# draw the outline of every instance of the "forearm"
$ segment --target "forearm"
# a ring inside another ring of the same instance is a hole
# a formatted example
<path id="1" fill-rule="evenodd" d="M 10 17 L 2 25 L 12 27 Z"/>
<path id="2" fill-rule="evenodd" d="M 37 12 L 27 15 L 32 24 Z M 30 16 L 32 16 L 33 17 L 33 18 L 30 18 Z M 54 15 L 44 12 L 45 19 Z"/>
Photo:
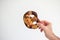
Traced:
<path id="1" fill-rule="evenodd" d="M 53 34 L 54 35 L 50 35 L 52 36 L 48 39 L 51 40 L 60 40 L 60 38 Z"/>

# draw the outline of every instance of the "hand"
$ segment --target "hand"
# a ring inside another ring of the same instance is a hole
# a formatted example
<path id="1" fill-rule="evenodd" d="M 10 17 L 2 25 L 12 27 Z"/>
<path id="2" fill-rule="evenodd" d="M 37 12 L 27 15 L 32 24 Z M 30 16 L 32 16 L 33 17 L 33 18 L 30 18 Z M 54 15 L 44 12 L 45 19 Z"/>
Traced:
<path id="1" fill-rule="evenodd" d="M 44 20 L 45 21 L 40 21 L 42 22 L 38 23 L 39 28 L 45 32 L 46 37 L 50 38 L 48 37 L 53 34 L 51 26 L 51 23 Z"/>
<path id="2" fill-rule="evenodd" d="M 52 27 L 51 29 L 52 26 L 50 22 L 44 20 L 44 21 L 39 22 L 37 25 L 38 25 L 40 29 L 44 31 L 46 37 L 50 40 L 60 40 L 57 36 L 56 37 L 52 31 Z"/>

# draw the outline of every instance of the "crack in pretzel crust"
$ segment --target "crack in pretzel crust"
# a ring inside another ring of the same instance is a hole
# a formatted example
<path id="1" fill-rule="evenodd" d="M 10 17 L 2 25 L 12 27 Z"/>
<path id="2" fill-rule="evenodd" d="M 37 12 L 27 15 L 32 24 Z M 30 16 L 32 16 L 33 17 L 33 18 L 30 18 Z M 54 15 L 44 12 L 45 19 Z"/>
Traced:
<path id="1" fill-rule="evenodd" d="M 29 11 L 25 13 L 23 17 L 24 24 L 27 25 L 25 26 L 31 29 L 37 29 L 38 28 L 37 23 L 41 21 L 39 20 L 36 12 L 32 11 Z M 35 22 L 35 24 L 32 23 Z"/>

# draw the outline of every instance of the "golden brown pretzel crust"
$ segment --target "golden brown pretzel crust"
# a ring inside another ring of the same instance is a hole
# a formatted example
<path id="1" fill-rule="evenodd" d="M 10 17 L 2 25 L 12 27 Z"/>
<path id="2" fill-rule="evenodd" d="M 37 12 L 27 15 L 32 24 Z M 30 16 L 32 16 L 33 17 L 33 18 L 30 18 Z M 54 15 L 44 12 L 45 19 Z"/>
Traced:
<path id="1" fill-rule="evenodd" d="M 39 21 L 40 23 L 40 21 L 37 16 L 37 13 L 33 11 L 29 11 L 25 13 L 23 17 L 24 22 L 26 26 L 27 27 L 31 29 L 35 29 L 38 28 L 37 24 L 33 24 L 34 21 L 38 23 Z M 31 18 L 30 15 L 33 15 Z"/>

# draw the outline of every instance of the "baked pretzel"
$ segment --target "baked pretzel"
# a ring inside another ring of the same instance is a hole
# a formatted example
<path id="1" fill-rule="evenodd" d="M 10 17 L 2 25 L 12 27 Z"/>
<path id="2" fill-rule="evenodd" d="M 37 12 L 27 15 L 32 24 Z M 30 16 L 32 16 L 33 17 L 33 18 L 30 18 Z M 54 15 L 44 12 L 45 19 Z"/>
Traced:
<path id="1" fill-rule="evenodd" d="M 27 27 L 31 29 L 35 29 L 38 28 L 37 23 L 40 22 L 40 21 L 37 16 L 37 13 L 33 11 L 29 11 L 25 13 L 23 17 L 24 23 L 26 26 Z"/>

